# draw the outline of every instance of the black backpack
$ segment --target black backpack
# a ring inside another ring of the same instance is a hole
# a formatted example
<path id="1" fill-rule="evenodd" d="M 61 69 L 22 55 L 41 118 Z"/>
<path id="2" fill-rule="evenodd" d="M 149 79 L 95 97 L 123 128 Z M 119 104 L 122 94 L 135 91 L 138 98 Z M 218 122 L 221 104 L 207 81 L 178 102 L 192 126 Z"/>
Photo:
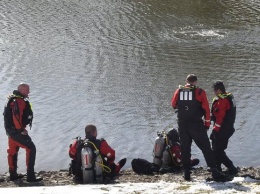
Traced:
<path id="1" fill-rule="evenodd" d="M 133 159 L 131 163 L 133 171 L 137 173 L 138 174 L 152 175 L 154 172 L 158 172 L 159 170 L 159 166 L 148 161 L 144 159 L 136 158 L 138 159 Z"/>

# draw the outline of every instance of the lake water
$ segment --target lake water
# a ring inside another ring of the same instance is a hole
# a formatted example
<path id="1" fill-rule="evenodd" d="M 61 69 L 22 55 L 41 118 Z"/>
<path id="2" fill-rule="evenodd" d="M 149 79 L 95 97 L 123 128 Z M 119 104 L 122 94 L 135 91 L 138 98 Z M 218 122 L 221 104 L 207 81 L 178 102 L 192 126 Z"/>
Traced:
<path id="1" fill-rule="evenodd" d="M 194 72 L 199 78 L 199 86 L 205 89 L 210 103 L 213 97 L 212 82 L 219 79 L 224 81 L 228 91 L 233 93 L 237 102 L 237 119 L 235 124 L 236 132 L 232 137 L 227 152 L 237 166 L 260 166 L 260 141 L 260 112 L 259 108 L 260 86 L 260 0 L 164 0 L 160 1 L 152 0 L 61 0 L 1 0 L 0 5 L 0 80 L 1 95 L 0 102 L 4 108 L 6 97 L 23 81 L 31 85 L 30 97 L 35 115 L 32 129 L 29 133 L 37 147 L 36 171 L 67 169 L 69 164 L 68 147 L 74 137 L 84 135 L 84 126 L 89 123 L 95 123 L 98 129 L 98 137 L 104 137 L 116 151 L 116 161 L 126 156 L 128 160 L 125 168 L 131 168 L 131 159 L 139 157 L 152 161 L 152 148 L 157 131 L 166 130 L 177 126 L 176 117 L 170 103 L 173 93 L 179 84 L 185 84 L 186 75 Z M 7 160 L 7 139 L 2 121 L 2 129 L 0 133 L 0 173 L 8 171 Z M 19 157 L 19 171 L 25 171 L 25 152 L 21 149 Z M 206 166 L 201 151 L 194 145 L 192 151 L 193 156 L 201 159 L 201 165 Z"/>

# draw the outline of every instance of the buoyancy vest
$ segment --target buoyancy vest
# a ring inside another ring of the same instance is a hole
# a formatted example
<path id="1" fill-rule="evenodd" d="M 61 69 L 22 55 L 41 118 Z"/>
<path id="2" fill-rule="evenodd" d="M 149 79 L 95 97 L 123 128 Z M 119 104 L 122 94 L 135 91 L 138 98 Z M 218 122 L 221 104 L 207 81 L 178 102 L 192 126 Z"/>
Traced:
<path id="1" fill-rule="evenodd" d="M 212 105 L 214 108 L 215 102 L 216 104 L 220 97 L 221 98 L 225 98 L 229 101 L 230 105 L 230 109 L 227 110 L 225 116 L 221 125 L 221 127 L 225 128 L 226 127 L 233 127 L 234 123 L 235 123 L 236 113 L 236 103 L 233 95 L 231 94 L 233 93 L 228 93 L 224 94 L 220 94 L 216 97 L 214 97 Z M 213 108 L 212 109 L 211 107 L 212 119 L 214 122 L 215 124 L 216 118 L 213 113 Z"/>
<path id="2" fill-rule="evenodd" d="M 3 111 L 4 119 L 4 123 L 6 131 L 7 134 L 10 135 L 17 133 L 17 129 L 15 127 L 14 120 L 13 122 L 13 117 L 15 117 L 18 123 L 19 121 L 20 125 L 24 127 L 29 124 L 30 126 L 32 125 L 33 115 L 32 107 L 27 97 L 22 96 L 17 90 L 14 90 L 13 94 L 8 97 L 6 104 L 4 108 L 4 113 Z M 17 100 L 18 98 L 23 99 L 23 100 L 25 103 L 25 108 L 22 113 L 18 107 Z M 20 115 L 22 114 L 22 120 L 18 119 L 20 118 L 15 115 Z"/>
<path id="3" fill-rule="evenodd" d="M 201 90 L 197 93 L 200 95 L 202 91 L 202 89 L 200 89 L 194 86 L 189 87 L 183 86 L 179 86 L 179 90 L 178 103 L 177 102 L 178 108 L 178 119 L 181 120 L 200 120 L 204 114 L 201 104 L 196 98 L 196 90 Z"/>

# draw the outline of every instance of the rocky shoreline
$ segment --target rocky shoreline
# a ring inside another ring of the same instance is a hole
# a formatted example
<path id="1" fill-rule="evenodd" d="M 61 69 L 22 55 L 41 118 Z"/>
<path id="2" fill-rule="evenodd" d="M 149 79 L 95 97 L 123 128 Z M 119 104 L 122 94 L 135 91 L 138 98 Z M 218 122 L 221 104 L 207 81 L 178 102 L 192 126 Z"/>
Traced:
<path id="1" fill-rule="evenodd" d="M 73 185 L 82 184 L 74 180 L 73 176 L 69 174 L 68 170 L 62 170 L 58 171 L 41 171 L 36 174 L 43 177 L 43 181 L 36 183 L 30 183 L 26 181 L 26 176 L 22 179 L 14 181 L 9 181 L 9 174 L 7 173 L 1 175 L 0 187 L 18 187 L 41 186 L 56 186 L 69 185 Z M 162 181 L 169 182 L 176 182 L 180 183 L 184 182 L 182 175 L 183 175 L 182 171 L 174 173 L 159 174 L 149 175 L 139 175 L 132 171 L 132 169 L 127 169 L 122 171 L 116 176 L 112 178 L 107 178 L 104 183 L 105 184 L 133 183 L 153 183 Z M 256 168 L 250 167 L 240 167 L 239 172 L 237 176 L 244 177 L 249 177 L 260 181 L 260 167 Z M 210 172 L 208 172 L 206 168 L 199 167 L 192 170 L 192 174 L 191 176 L 193 180 L 200 181 L 204 181 L 210 176 Z"/>

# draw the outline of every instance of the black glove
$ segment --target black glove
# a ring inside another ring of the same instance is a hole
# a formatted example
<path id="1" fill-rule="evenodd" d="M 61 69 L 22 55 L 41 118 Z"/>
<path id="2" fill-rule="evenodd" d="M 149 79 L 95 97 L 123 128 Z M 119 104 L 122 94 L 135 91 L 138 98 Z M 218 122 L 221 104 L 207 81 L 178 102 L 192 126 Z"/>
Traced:
<path id="1" fill-rule="evenodd" d="M 216 140 L 218 135 L 218 132 L 214 130 L 212 130 L 212 132 L 210 136 L 211 141 L 212 140 Z"/>
<path id="2" fill-rule="evenodd" d="M 210 126 L 205 126 L 205 129 L 208 130 L 209 130 Z"/>

